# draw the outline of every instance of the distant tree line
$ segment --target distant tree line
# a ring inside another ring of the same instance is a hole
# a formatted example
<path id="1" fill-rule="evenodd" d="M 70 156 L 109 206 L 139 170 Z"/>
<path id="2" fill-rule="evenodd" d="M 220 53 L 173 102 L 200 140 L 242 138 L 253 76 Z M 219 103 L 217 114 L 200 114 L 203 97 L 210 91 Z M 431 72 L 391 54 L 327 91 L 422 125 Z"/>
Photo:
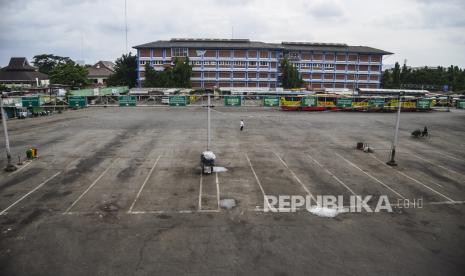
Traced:
<path id="1" fill-rule="evenodd" d="M 391 70 L 385 70 L 382 75 L 382 87 L 389 89 L 407 88 L 413 86 L 419 87 L 424 86 L 431 86 L 436 87 L 440 90 L 442 90 L 443 86 L 447 85 L 449 91 L 461 92 L 465 92 L 465 70 L 457 66 L 443 67 L 439 66 L 436 68 L 430 68 L 426 67 L 412 70 L 405 63 L 401 68 L 398 62 L 396 62 L 394 68 Z"/>
<path id="2" fill-rule="evenodd" d="M 137 57 L 131 53 L 127 53 L 129 54 L 124 54 L 119 58 L 115 61 L 115 72 L 111 75 L 107 81 L 107 86 L 127 86 L 131 88 L 135 87 L 137 83 Z"/>
<path id="3" fill-rule="evenodd" d="M 72 60 L 68 57 L 64 57 L 58 56 L 51 54 L 41 54 L 33 57 L 33 64 L 38 68 L 39 72 L 41 72 L 48 75 L 50 80 L 51 84 L 56 84 L 69 85 L 75 87 L 82 87 L 88 85 L 89 83 L 87 76 L 88 73 L 86 68 L 77 64 Z"/>
<path id="4" fill-rule="evenodd" d="M 88 73 L 87 69 L 90 65 L 82 66 L 76 63 L 68 57 L 57 56 L 52 54 L 42 54 L 34 56 L 32 61 L 39 71 L 48 75 L 50 80 L 51 84 L 56 84 L 69 85 L 73 87 L 84 87 L 89 85 L 90 83 L 87 77 Z M 110 86 L 128 86 L 131 88 L 136 86 L 137 82 L 137 57 L 130 53 L 128 54 L 124 54 L 115 61 L 115 71 L 109 78 L 107 84 Z"/>
<path id="5" fill-rule="evenodd" d="M 191 88 L 192 86 L 190 79 L 192 75 L 192 66 L 189 61 L 188 57 L 179 59 L 180 58 L 174 58 L 174 66 L 170 66 L 166 67 L 163 71 L 157 71 L 148 63 L 146 63 L 145 68 L 145 76 L 144 87 L 166 87 L 187 88 Z"/>

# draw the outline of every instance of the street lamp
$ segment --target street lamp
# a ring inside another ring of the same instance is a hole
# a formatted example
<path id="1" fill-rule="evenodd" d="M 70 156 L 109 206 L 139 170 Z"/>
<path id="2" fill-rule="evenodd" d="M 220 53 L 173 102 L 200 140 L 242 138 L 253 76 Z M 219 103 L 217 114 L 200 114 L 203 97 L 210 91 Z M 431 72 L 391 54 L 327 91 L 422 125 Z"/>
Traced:
<path id="1" fill-rule="evenodd" d="M 211 101 L 210 94 L 206 94 L 208 95 L 207 105 L 208 103 L 207 116 L 207 150 L 210 150 L 211 136 L 211 114 L 210 116 Z"/>
<path id="2" fill-rule="evenodd" d="M 390 159 L 386 164 L 390 166 L 397 166 L 397 162 L 396 164 L 395 159 L 396 146 L 398 142 L 398 132 L 400 120 L 401 106 L 402 101 L 402 97 L 405 93 L 404 91 L 400 91 L 399 93 L 398 102 L 398 106 L 396 122 L 394 138 L 392 143 Z"/>
<path id="3" fill-rule="evenodd" d="M 7 97 L 2 94 L 0 98 L 0 110 L 2 118 L 2 122 L 4 131 L 5 139 L 5 144 L 7 155 L 7 164 L 5 168 L 5 171 L 12 172 L 10 171 L 14 171 L 18 168 L 16 166 L 12 164 L 11 159 L 11 154 L 9 142 L 7 126 L 6 119 L 6 112 L 4 111 L 3 104 L 3 97 Z"/>

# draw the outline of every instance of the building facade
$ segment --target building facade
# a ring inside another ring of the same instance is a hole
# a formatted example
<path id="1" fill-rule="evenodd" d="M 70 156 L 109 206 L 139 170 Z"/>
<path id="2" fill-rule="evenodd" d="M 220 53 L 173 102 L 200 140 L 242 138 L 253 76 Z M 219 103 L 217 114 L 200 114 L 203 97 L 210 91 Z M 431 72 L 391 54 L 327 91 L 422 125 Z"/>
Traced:
<path id="1" fill-rule="evenodd" d="M 88 68 L 87 67 L 88 73 L 88 74 L 87 78 L 91 81 L 94 86 L 105 86 L 107 83 L 108 78 L 114 73 L 114 69 L 115 65 L 113 62 L 109 61 L 100 61 Z"/>
<path id="2" fill-rule="evenodd" d="M 12 57 L 8 65 L 0 70 L 0 84 L 4 85 L 11 88 L 16 87 L 32 87 L 49 86 L 49 79 L 48 75 L 39 72 L 37 68 L 31 66 L 25 57 Z"/>
<path id="3" fill-rule="evenodd" d="M 246 39 L 172 39 L 168 41 L 157 41 L 136 46 L 138 61 L 138 76 L 139 84 L 143 83 L 144 77 L 145 64 L 149 63 L 156 70 L 163 70 L 168 66 L 172 66 L 174 59 L 188 57 L 193 67 L 193 73 L 191 79 L 193 88 L 235 87 L 272 88 L 280 87 L 280 62 L 283 58 L 287 58 L 297 67 L 306 87 L 312 89 L 335 88 L 379 88 L 381 80 L 382 64 L 383 55 L 389 55 L 393 53 L 365 46 L 349 46 L 345 44 L 292 42 L 272 43 L 257 42 Z"/>

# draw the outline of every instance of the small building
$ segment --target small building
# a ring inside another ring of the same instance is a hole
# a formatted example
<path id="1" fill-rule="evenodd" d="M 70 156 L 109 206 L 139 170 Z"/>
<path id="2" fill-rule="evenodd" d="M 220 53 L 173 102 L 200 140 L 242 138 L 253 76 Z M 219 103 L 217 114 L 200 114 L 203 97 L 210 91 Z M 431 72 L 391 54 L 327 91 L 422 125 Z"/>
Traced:
<path id="1" fill-rule="evenodd" d="M 35 87 L 43 87 L 49 85 L 49 78 L 46 74 L 39 72 L 37 68 L 30 65 L 25 57 L 12 57 L 8 65 L 0 70 L 0 83 L 6 86 L 11 88 L 16 87 L 22 87 L 26 88 Z"/>
<path id="2" fill-rule="evenodd" d="M 406 96 L 411 96 L 422 97 L 426 95 L 430 91 L 426 90 L 422 90 L 400 89 L 383 89 L 363 88 L 359 88 L 357 89 L 358 95 L 365 96 L 397 96 L 402 92 Z"/>
<path id="3" fill-rule="evenodd" d="M 88 68 L 88 79 L 92 81 L 92 83 L 96 86 L 105 86 L 109 77 L 114 73 L 114 69 L 115 65 L 113 62 L 109 61 L 100 61 L 93 65 L 94 66 Z"/>

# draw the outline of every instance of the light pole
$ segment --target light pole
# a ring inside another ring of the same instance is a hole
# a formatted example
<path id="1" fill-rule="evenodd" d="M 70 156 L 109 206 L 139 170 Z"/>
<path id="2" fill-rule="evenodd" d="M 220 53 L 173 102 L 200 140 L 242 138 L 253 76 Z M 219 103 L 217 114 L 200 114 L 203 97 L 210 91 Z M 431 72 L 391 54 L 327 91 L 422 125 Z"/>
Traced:
<path id="1" fill-rule="evenodd" d="M 402 97 L 404 94 L 404 92 L 400 90 L 399 95 L 398 102 L 398 106 L 396 122 L 394 138 L 392 144 L 390 159 L 387 163 L 387 165 L 392 166 L 397 166 L 397 164 L 395 161 L 396 146 L 398 141 L 398 132 L 400 120 L 401 107 Z"/>
<path id="2" fill-rule="evenodd" d="M 208 107 L 207 112 L 207 150 L 210 150 L 210 129 L 211 125 L 210 118 L 211 118 L 210 111 L 211 101 L 210 94 L 208 94 L 208 99 L 207 103 Z"/>
<path id="3" fill-rule="evenodd" d="M 2 122 L 4 131 L 5 139 L 5 144 L 7 155 L 7 164 L 5 168 L 5 171 L 12 172 L 10 171 L 14 171 L 18 168 L 16 166 L 11 163 L 11 154 L 9 142 L 7 126 L 6 119 L 6 112 L 4 112 L 3 103 L 3 97 L 4 99 L 3 93 L 0 97 L 0 109 L 2 118 Z"/>

